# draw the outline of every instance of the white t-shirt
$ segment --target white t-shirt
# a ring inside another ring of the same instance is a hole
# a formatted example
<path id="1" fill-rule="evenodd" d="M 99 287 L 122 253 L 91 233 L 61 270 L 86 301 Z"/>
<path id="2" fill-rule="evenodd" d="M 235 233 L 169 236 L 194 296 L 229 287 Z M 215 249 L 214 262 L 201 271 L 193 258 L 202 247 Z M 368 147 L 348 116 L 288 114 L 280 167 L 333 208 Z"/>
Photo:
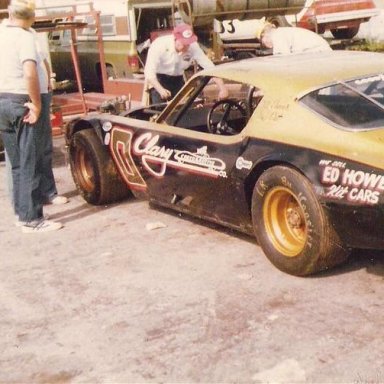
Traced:
<path id="1" fill-rule="evenodd" d="M 327 41 L 317 34 L 307 29 L 295 27 L 280 27 L 273 30 L 271 37 L 273 45 L 273 55 L 283 54 L 287 54 L 305 52 L 320 52 L 332 50 Z"/>
<path id="2" fill-rule="evenodd" d="M 28 95 L 28 91 L 26 87 L 26 82 L 24 78 L 23 67 L 24 62 L 30 60 L 37 63 L 38 60 L 36 48 L 35 38 L 32 32 L 19 27 L 10 26 L 5 25 L 0 27 L 0 52 L 3 52 L 0 56 L 0 92 L 22 94 Z"/>
<path id="3" fill-rule="evenodd" d="M 152 42 L 148 52 L 144 73 L 146 79 L 155 79 L 157 73 L 175 76 L 183 75 L 185 69 L 187 69 L 191 64 L 194 59 L 202 68 L 207 68 L 214 67 L 213 63 L 205 54 L 197 42 L 191 44 L 187 52 L 180 54 L 175 49 L 174 37 L 171 33 L 171 35 L 160 36 Z"/>
<path id="4" fill-rule="evenodd" d="M 39 39 L 35 30 L 31 28 L 31 30 L 35 37 L 35 41 L 38 61 L 37 62 L 37 66 L 38 76 L 40 88 L 40 93 L 48 93 L 48 89 L 49 81 L 48 76 L 47 69 L 45 65 L 44 60 L 48 60 L 48 53 L 42 49 Z"/>

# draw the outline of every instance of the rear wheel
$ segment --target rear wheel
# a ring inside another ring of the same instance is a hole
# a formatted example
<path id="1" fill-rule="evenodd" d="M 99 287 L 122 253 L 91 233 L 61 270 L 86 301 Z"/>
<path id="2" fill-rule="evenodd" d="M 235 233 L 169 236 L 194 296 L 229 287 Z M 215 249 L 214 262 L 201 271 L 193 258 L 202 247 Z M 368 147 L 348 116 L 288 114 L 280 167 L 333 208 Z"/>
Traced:
<path id="1" fill-rule="evenodd" d="M 359 26 L 355 27 L 346 28 L 338 29 L 332 29 L 331 32 L 333 36 L 337 39 L 351 39 L 356 36 L 359 30 Z"/>
<path id="2" fill-rule="evenodd" d="M 71 140 L 69 149 L 71 172 L 76 185 L 79 192 L 88 203 L 98 205 L 114 202 L 122 199 L 130 194 L 128 187 L 124 184 L 120 176 L 117 171 L 106 146 L 102 144 L 95 131 L 91 129 L 86 129 L 76 133 Z"/>
<path id="3" fill-rule="evenodd" d="M 275 166 L 264 172 L 258 180 L 254 189 L 252 201 L 252 218 L 256 237 L 265 254 L 276 267 L 287 273 L 300 276 L 311 274 L 334 266 L 346 260 L 349 252 L 343 247 L 326 214 L 318 201 L 309 181 L 297 171 L 291 168 L 283 166 Z"/>

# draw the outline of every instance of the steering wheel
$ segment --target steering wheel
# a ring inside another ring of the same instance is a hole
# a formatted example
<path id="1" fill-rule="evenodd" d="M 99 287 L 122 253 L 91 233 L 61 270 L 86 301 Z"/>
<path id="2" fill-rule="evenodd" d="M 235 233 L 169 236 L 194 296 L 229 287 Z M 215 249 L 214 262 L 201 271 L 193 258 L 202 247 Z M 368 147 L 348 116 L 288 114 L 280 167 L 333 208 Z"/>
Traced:
<path id="1" fill-rule="evenodd" d="M 234 135 L 238 133 L 242 130 L 246 123 L 247 113 L 244 107 L 240 103 L 235 101 L 231 99 L 224 99 L 216 102 L 211 108 L 208 114 L 207 119 L 207 127 L 209 132 L 214 134 L 225 135 Z M 237 129 L 229 126 L 228 122 L 236 120 L 236 125 L 240 125 Z"/>

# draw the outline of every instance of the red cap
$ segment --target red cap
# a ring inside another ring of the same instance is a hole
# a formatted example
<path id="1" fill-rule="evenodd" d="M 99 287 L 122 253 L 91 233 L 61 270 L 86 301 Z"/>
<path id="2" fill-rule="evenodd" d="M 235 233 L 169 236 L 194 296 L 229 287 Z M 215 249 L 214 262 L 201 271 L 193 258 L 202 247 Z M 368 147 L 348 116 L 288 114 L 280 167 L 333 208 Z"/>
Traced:
<path id="1" fill-rule="evenodd" d="M 184 45 L 189 45 L 197 41 L 198 40 L 197 36 L 193 33 L 192 27 L 187 24 L 183 23 L 178 25 L 174 28 L 173 33 L 175 37 L 175 40 L 180 40 L 183 44 Z"/>

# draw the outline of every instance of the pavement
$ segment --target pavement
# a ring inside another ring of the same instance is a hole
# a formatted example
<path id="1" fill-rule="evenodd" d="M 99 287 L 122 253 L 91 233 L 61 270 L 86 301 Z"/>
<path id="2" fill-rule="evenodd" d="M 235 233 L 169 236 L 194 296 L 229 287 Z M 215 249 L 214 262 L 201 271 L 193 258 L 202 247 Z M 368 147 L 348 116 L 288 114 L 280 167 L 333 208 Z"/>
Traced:
<path id="1" fill-rule="evenodd" d="M 0 163 L 0 242 L 0 384 L 134 383 L 384 383 L 384 333 L 383 304 L 384 253 L 363 251 L 355 252 L 346 264 L 329 272 L 306 278 L 292 277 L 277 270 L 268 261 L 253 238 L 182 215 L 150 206 L 147 202 L 131 199 L 116 204 L 97 207 L 88 205 L 76 191 L 67 163 L 63 138 L 54 138 L 54 170 L 59 191 L 70 199 L 70 203 L 60 206 L 47 205 L 44 210 L 52 219 L 64 222 L 64 228 L 56 232 L 40 234 L 23 234 L 15 225 L 7 194 L 4 163 Z"/>

